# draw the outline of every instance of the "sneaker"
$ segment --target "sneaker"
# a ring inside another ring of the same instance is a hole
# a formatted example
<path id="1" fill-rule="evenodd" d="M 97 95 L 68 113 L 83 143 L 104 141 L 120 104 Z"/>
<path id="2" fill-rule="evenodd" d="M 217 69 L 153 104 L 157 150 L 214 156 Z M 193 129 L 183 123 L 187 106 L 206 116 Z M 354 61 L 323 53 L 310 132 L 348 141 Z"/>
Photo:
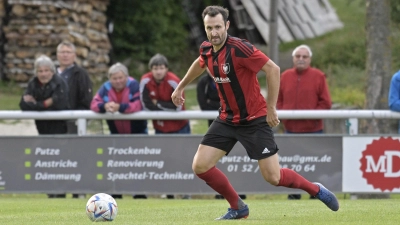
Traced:
<path id="1" fill-rule="evenodd" d="M 241 209 L 236 210 L 229 208 L 228 207 L 228 212 L 224 215 L 220 217 L 215 219 L 216 220 L 224 220 L 241 219 L 246 219 L 248 217 L 249 213 L 249 209 L 247 205 Z"/>
<path id="2" fill-rule="evenodd" d="M 339 204 L 337 199 L 335 195 L 323 186 L 322 184 L 315 182 L 314 184 L 318 185 L 321 188 L 315 197 L 322 201 L 325 205 L 333 211 L 337 211 L 339 208 Z"/>

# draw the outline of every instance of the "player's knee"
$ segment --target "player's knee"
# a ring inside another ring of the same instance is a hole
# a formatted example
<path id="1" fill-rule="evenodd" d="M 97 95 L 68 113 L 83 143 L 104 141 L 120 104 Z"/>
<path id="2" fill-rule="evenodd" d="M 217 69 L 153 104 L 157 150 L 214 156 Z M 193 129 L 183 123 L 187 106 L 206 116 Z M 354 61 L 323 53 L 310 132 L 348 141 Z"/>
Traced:
<path id="1" fill-rule="evenodd" d="M 272 185 L 276 186 L 278 185 L 280 180 L 280 176 L 271 175 L 263 178 L 265 179 L 265 180 Z"/>
<path id="2" fill-rule="evenodd" d="M 202 164 L 195 161 L 194 161 L 192 165 L 192 169 L 195 174 L 199 174 L 203 173 L 207 171 L 204 165 L 202 165 Z"/>
<path id="3" fill-rule="evenodd" d="M 192 165 L 192 169 L 195 174 L 200 174 L 204 173 L 208 171 L 213 167 L 215 166 L 215 165 L 208 163 L 203 163 L 198 161 L 194 161 Z"/>

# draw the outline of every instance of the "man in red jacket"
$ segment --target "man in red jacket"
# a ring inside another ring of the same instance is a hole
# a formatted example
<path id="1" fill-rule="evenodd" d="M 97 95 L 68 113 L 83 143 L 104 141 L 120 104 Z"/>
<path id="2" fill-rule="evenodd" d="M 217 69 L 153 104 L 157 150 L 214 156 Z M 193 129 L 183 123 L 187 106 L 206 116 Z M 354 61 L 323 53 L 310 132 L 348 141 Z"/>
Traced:
<path id="1" fill-rule="evenodd" d="M 140 97 L 144 109 L 152 111 L 180 111 L 185 110 L 184 105 L 176 106 L 173 102 L 171 96 L 180 81 L 178 76 L 168 70 L 168 60 L 163 54 L 155 54 L 150 60 L 148 66 L 151 71 L 143 75 L 142 75 L 140 83 Z M 191 132 L 190 125 L 188 120 L 153 120 L 153 126 L 156 134 L 190 134 Z M 174 195 L 167 194 L 165 198 L 171 199 L 175 198 Z M 183 198 L 188 199 L 190 195 L 184 195 Z"/>
<path id="2" fill-rule="evenodd" d="M 281 76 L 281 81 L 277 104 L 277 108 L 281 110 L 322 110 L 331 108 L 331 100 L 325 74 L 319 70 L 310 66 L 312 54 L 311 49 L 306 45 L 299 45 L 292 53 L 294 67 L 283 72 Z M 323 133 L 323 123 L 322 119 L 314 119 L 310 120 L 299 119 L 295 120 L 282 120 L 286 133 Z M 289 199 L 300 199 L 301 195 L 293 194 L 288 196 Z"/>
<path id="3" fill-rule="evenodd" d="M 180 111 L 185 109 L 183 105 L 178 107 L 172 102 L 171 95 L 180 81 L 179 77 L 168 70 L 168 59 L 163 55 L 157 54 L 151 58 L 149 62 L 149 68 L 151 71 L 143 75 L 140 82 L 140 98 L 145 110 L 156 111 Z M 153 125 L 156 134 L 175 133 L 186 134 L 190 134 L 190 126 L 188 120 L 153 120 Z"/>

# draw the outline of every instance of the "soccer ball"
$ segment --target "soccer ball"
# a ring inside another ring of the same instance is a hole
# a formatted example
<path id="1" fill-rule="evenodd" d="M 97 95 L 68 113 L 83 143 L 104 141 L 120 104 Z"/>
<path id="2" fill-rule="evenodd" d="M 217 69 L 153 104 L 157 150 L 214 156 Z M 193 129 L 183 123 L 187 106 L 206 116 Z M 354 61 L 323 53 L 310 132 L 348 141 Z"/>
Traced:
<path id="1" fill-rule="evenodd" d="M 113 221 L 118 213 L 118 209 L 117 204 L 114 198 L 111 196 L 107 194 L 103 193 L 100 193 L 93 195 L 88 201 L 86 205 L 86 213 L 90 220 L 95 222 L 108 221 Z"/>

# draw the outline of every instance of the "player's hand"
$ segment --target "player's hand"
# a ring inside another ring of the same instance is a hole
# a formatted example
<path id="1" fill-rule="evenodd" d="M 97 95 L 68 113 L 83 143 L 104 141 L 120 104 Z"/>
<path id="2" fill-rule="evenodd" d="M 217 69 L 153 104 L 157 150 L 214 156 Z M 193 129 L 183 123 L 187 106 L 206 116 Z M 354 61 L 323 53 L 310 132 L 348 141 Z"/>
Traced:
<path id="1" fill-rule="evenodd" d="M 275 108 L 268 108 L 267 115 L 267 123 L 268 123 L 270 127 L 275 127 L 279 125 L 280 123 L 280 119 L 279 121 L 278 116 Z"/>
<path id="2" fill-rule="evenodd" d="M 185 100 L 183 97 L 183 90 L 174 89 L 176 90 L 172 93 L 171 97 L 173 102 L 176 106 L 180 106 L 184 104 Z"/>

